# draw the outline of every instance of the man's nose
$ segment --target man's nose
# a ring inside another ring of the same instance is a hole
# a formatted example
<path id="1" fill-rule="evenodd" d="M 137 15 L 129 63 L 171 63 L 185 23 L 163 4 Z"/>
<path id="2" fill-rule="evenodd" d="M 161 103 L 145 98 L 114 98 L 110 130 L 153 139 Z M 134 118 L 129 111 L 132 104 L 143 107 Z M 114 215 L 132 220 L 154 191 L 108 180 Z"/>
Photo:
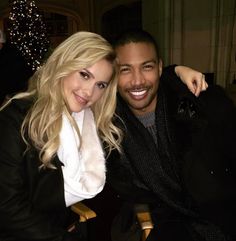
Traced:
<path id="1" fill-rule="evenodd" d="M 132 85 L 140 85 L 144 83 L 144 76 L 141 70 L 139 69 L 133 71 L 132 80 Z"/>

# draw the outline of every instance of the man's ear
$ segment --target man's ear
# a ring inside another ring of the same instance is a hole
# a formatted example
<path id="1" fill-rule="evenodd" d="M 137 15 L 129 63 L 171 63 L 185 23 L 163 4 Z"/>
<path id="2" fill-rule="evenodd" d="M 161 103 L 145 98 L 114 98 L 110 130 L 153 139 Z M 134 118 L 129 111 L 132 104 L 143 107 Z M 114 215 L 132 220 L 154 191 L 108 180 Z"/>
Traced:
<path id="1" fill-rule="evenodd" d="M 158 60 L 158 64 L 159 76 L 163 75 L 162 74 L 163 66 L 163 63 L 161 59 Z"/>

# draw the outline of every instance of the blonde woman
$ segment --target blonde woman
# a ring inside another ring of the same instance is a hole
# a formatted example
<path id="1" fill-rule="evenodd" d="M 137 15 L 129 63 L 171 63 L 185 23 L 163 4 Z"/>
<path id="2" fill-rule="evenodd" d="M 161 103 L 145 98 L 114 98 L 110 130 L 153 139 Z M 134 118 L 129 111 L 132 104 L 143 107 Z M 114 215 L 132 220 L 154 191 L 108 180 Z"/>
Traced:
<path id="1" fill-rule="evenodd" d="M 0 228 L 0 240 L 23 241 L 36 241 L 83 240 L 78 233 L 67 232 L 69 206 L 83 199 L 92 198 L 103 189 L 105 182 L 105 159 L 101 141 L 104 145 L 107 153 L 114 149 L 120 149 L 121 132 L 112 124 L 116 103 L 116 87 L 115 54 L 109 43 L 99 35 L 91 32 L 78 32 L 71 36 L 56 48 L 47 61 L 32 77 L 27 91 L 16 95 L 12 98 L 1 108 L 0 115 Z"/>

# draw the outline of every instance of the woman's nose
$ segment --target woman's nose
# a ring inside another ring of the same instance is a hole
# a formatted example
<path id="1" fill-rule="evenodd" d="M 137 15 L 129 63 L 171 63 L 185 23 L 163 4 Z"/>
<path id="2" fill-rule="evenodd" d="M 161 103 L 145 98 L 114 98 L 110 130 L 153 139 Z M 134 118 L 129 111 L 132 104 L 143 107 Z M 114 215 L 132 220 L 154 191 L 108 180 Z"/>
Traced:
<path id="1" fill-rule="evenodd" d="M 93 94 L 95 85 L 93 84 L 95 83 L 88 83 L 83 90 L 83 94 L 84 93 L 86 97 L 91 97 Z"/>

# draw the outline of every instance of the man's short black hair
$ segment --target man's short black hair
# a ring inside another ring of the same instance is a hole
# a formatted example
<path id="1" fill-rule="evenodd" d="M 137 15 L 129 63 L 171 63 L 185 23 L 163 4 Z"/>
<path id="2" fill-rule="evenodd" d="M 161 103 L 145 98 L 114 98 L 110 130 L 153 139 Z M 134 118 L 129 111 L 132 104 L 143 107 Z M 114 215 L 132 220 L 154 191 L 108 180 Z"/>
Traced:
<path id="1" fill-rule="evenodd" d="M 128 30 L 120 34 L 115 40 L 113 44 L 114 49 L 115 48 L 131 43 L 149 43 L 153 45 L 156 51 L 156 54 L 159 59 L 159 49 L 156 41 L 152 35 L 146 31 L 141 29 L 130 29 L 132 30 Z"/>

